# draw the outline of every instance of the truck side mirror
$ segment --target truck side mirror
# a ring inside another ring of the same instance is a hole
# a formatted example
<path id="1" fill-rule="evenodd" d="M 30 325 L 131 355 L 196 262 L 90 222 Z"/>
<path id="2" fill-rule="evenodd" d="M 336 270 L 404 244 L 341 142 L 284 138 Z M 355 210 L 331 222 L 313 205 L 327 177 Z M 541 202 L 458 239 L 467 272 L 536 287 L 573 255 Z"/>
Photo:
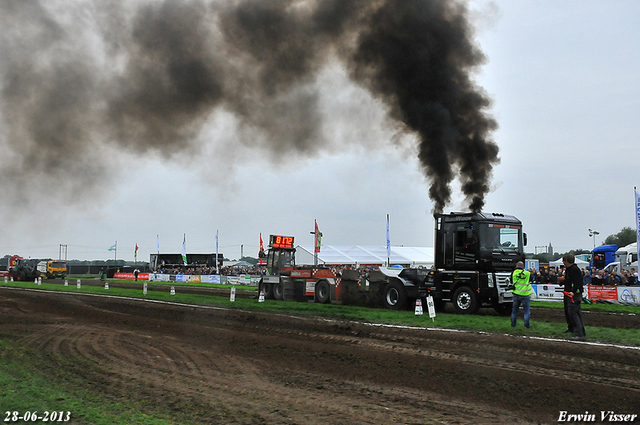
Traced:
<path id="1" fill-rule="evenodd" d="M 525 247 L 527 244 L 527 234 L 525 233 L 523 233 L 523 241 Z"/>

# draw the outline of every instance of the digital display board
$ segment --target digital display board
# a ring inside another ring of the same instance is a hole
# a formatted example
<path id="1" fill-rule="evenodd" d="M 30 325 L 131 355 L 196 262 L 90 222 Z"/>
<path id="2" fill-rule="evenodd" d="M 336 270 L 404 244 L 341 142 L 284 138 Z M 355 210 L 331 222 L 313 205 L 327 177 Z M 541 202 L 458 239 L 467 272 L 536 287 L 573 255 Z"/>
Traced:
<path id="1" fill-rule="evenodd" d="M 274 248 L 290 248 L 290 249 L 294 248 L 294 237 L 277 235 L 270 235 L 270 241 L 269 245 Z"/>

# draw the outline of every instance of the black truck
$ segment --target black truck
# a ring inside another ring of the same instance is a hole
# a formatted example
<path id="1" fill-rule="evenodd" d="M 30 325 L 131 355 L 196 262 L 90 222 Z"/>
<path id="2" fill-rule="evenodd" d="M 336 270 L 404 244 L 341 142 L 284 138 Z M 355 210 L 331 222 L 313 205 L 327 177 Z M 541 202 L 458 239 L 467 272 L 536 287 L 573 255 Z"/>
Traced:
<path id="1" fill-rule="evenodd" d="M 434 302 L 437 308 L 447 302 L 453 303 L 455 311 L 461 314 L 475 313 L 480 307 L 492 307 L 501 314 L 511 311 L 513 295 L 507 288 L 511 285 L 510 276 L 518 261 L 524 261 L 526 238 L 521 221 L 515 217 L 498 213 L 469 213 L 435 214 L 435 239 L 434 266 L 431 270 L 421 269 L 405 269 L 381 268 L 381 272 L 386 276 L 388 282 L 383 290 L 383 302 L 386 307 L 392 309 L 404 309 L 419 298 L 423 299 L 430 295 L 434 298 Z"/>

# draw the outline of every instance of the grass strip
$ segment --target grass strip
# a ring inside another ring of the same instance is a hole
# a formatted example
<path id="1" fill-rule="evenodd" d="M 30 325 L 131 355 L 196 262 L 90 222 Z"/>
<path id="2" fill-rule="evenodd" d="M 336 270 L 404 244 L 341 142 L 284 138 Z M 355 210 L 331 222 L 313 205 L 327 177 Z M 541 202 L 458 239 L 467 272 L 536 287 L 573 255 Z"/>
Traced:
<path id="1" fill-rule="evenodd" d="M 106 289 L 101 286 L 82 286 L 79 290 L 76 285 L 63 286 L 58 284 L 43 283 L 39 285 L 32 282 L 8 282 L 5 286 L 50 290 L 63 292 L 95 294 L 208 306 L 214 306 L 237 309 L 324 317 L 328 319 L 348 320 L 386 324 L 416 326 L 474 331 L 502 334 L 522 335 L 566 339 L 567 335 L 562 332 L 567 328 L 564 320 L 556 322 L 545 322 L 532 319 L 532 328 L 526 331 L 523 327 L 511 328 L 509 317 L 490 315 L 462 315 L 439 312 L 434 321 L 430 320 L 425 307 L 425 314 L 417 317 L 413 311 L 395 311 L 379 308 L 298 302 L 267 300 L 259 303 L 257 299 L 236 298 L 235 302 L 231 302 L 228 297 L 209 295 L 183 294 L 176 287 L 176 294 L 171 296 L 169 292 L 148 290 L 145 296 L 141 290 L 117 288 Z M 586 331 L 590 341 L 597 342 L 640 346 L 640 329 L 617 329 L 606 327 L 587 326 Z M 602 304 L 585 305 L 584 310 L 599 310 L 619 313 L 637 314 L 639 307 Z M 559 309 L 564 308 L 561 302 L 532 302 L 532 306 Z"/>

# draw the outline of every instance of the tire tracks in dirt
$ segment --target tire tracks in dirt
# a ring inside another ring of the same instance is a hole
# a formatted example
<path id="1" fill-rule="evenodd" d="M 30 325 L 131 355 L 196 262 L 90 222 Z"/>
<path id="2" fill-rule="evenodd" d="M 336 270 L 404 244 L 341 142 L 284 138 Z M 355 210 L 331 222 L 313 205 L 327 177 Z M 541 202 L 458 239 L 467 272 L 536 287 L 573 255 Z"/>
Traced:
<path id="1" fill-rule="evenodd" d="M 284 314 L 248 312 L 90 296 L 34 292 L 0 291 L 0 322 L 3 332 L 17 336 L 20 344 L 64 358 L 77 356 L 98 365 L 104 372 L 105 391 L 117 392 L 122 386 L 138 397 L 161 400 L 178 409 L 194 400 L 204 413 L 202 422 L 253 423 L 414 423 L 435 422 L 469 424 L 481 423 L 554 422 L 559 409 L 581 411 L 633 409 L 640 394 L 640 352 L 556 341 L 476 333 L 372 326 L 358 322 L 328 320 Z M 520 414 L 510 412 L 512 405 L 519 405 Z"/>

